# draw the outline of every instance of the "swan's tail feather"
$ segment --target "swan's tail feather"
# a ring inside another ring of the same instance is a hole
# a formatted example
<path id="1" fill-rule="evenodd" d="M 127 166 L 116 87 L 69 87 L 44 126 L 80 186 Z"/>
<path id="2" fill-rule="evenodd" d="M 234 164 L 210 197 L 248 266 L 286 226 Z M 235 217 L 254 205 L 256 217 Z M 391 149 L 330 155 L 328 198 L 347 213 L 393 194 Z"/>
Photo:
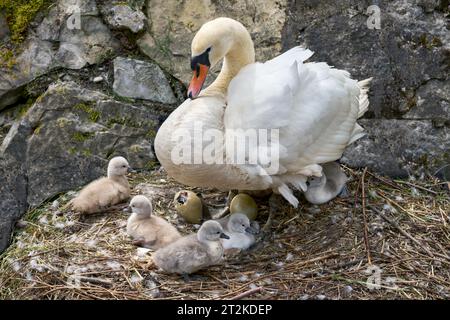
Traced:
<path id="1" fill-rule="evenodd" d="M 364 130 L 359 124 L 355 124 L 355 126 L 353 132 L 352 132 L 350 140 L 347 145 L 349 145 L 359 139 L 365 136 Z"/>
<path id="2" fill-rule="evenodd" d="M 369 101 L 368 96 L 369 86 L 373 78 L 372 77 L 358 82 L 358 86 L 360 87 L 359 104 L 359 107 L 358 118 L 362 117 L 364 113 L 368 110 L 369 105 Z"/>

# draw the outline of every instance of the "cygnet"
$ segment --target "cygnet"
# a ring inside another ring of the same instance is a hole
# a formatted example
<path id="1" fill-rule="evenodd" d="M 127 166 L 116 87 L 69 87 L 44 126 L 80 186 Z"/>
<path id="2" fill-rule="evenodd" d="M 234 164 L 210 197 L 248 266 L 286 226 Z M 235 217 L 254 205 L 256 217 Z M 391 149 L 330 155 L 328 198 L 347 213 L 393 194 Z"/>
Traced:
<path id="1" fill-rule="evenodd" d="M 255 243 L 255 237 L 254 235 L 258 233 L 259 229 L 259 225 L 255 222 L 256 224 L 251 225 L 249 218 L 245 214 L 239 213 L 234 213 L 228 217 L 227 225 L 224 231 L 229 235 L 229 239 L 221 239 L 222 246 L 225 250 L 232 249 L 238 249 L 245 250 Z"/>
<path id="2" fill-rule="evenodd" d="M 346 182 L 348 181 L 348 178 L 342 170 L 337 162 L 332 162 L 328 163 L 322 164 L 323 171 L 321 177 L 309 177 L 307 183 L 308 187 L 304 194 L 306 199 L 313 204 L 322 204 L 327 202 L 334 198 L 338 195 L 344 190 Z"/>
<path id="3" fill-rule="evenodd" d="M 86 186 L 80 191 L 78 196 L 69 202 L 69 204 L 74 211 L 86 214 L 101 212 L 108 207 L 122 202 L 130 197 L 130 189 L 128 181 L 126 177 L 127 172 L 131 170 L 127 160 L 124 158 L 119 156 L 111 159 L 108 164 L 107 177 L 103 177 L 93 181 Z"/>
<path id="4" fill-rule="evenodd" d="M 156 251 L 153 257 L 154 263 L 160 268 L 167 272 L 185 275 L 193 273 L 206 267 L 220 263 L 223 257 L 223 249 L 220 238 L 230 238 L 224 232 L 223 228 L 217 221 L 209 220 L 202 225 L 196 234 L 186 236 Z"/>
<path id="5" fill-rule="evenodd" d="M 127 224 L 127 233 L 133 238 L 136 245 L 150 249 L 157 250 L 181 238 L 181 236 L 177 229 L 163 218 L 152 215 L 153 210 L 152 205 L 149 199 L 142 195 L 138 195 L 133 197 L 130 203 L 130 208 L 132 213 L 128 219 Z"/>

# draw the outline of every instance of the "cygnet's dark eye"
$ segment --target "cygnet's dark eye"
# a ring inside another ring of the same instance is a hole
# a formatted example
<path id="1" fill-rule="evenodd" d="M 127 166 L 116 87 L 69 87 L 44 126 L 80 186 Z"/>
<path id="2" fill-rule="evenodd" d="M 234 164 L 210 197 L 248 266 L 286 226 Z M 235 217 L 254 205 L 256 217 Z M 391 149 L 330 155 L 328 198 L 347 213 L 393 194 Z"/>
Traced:
<path id="1" fill-rule="evenodd" d="M 121 166 L 124 168 L 126 168 L 126 165 Z"/>

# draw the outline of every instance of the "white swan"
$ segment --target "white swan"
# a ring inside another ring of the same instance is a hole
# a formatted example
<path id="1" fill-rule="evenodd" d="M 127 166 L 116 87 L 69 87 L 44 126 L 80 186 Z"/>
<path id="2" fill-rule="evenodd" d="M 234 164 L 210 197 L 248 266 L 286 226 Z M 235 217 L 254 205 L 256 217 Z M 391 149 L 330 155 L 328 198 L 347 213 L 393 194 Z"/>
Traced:
<path id="1" fill-rule="evenodd" d="M 217 188 L 223 190 L 237 189 L 242 190 L 259 190 L 270 189 L 280 194 L 296 207 L 299 200 L 293 195 L 291 187 L 306 191 L 307 176 L 321 176 L 322 170 L 320 164 L 339 159 L 347 145 L 363 136 L 363 129 L 355 122 L 367 109 L 369 104 L 367 94 L 370 79 L 358 82 L 351 79 L 348 72 L 331 68 L 325 63 L 303 63 L 314 54 L 309 50 L 296 47 L 265 63 L 255 63 L 253 42 L 248 32 L 242 24 L 230 18 L 218 18 L 203 25 L 192 41 L 192 56 L 191 65 L 194 75 L 188 90 L 189 99 L 179 106 L 163 123 L 155 138 L 155 151 L 160 162 L 170 176 L 182 183 L 192 186 Z M 280 151 L 279 166 L 275 171 L 269 172 L 266 167 L 272 164 L 263 157 L 268 155 L 270 148 L 258 145 L 258 163 L 234 163 L 226 149 L 227 138 L 214 140 L 210 137 L 202 136 L 204 132 L 225 133 L 231 129 L 279 129 L 279 143 L 273 142 L 270 147 L 278 146 Z M 216 80 L 208 87 L 200 92 L 209 68 L 217 64 L 224 57 L 222 68 Z M 176 158 L 180 153 L 184 150 L 193 154 L 194 163 L 183 162 Z M 202 158 L 208 152 L 216 158 L 206 163 Z M 191 140 L 182 138 L 188 135 Z"/>

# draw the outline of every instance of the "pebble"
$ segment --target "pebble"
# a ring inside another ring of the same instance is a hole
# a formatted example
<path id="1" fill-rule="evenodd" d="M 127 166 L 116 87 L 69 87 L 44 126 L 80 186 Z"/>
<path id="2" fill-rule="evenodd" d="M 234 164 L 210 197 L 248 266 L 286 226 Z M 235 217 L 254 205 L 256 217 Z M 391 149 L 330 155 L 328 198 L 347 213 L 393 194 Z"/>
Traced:
<path id="1" fill-rule="evenodd" d="M 104 80 L 102 76 L 98 76 L 94 78 L 93 79 L 94 84 L 95 83 L 102 82 Z"/>

